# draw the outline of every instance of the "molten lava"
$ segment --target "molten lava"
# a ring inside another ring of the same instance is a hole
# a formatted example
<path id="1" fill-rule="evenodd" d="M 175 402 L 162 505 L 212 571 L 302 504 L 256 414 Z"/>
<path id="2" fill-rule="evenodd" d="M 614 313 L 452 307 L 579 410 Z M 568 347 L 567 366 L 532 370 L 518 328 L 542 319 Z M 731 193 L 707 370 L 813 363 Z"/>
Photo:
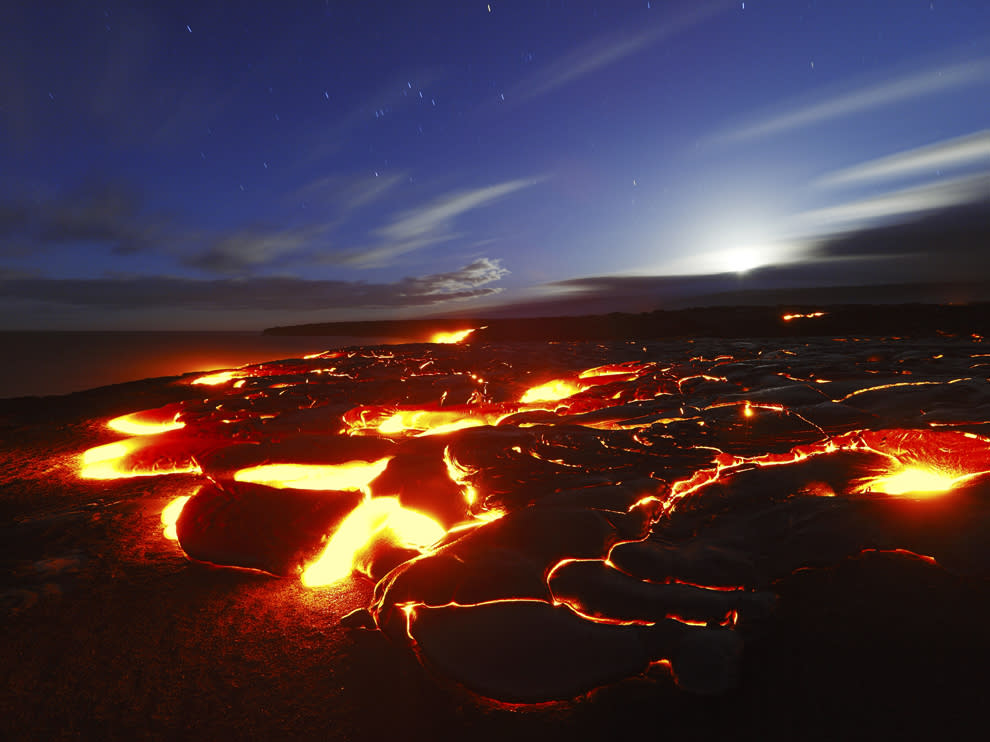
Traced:
<path id="1" fill-rule="evenodd" d="M 138 412 L 125 415 L 112 419 L 107 423 L 107 427 L 119 432 L 131 435 L 151 435 L 183 428 L 185 423 L 177 419 L 178 412 L 171 419 L 161 420 L 150 419 L 147 413 Z"/>
<path id="2" fill-rule="evenodd" d="M 308 587 L 324 586 L 348 577 L 358 566 L 356 562 L 357 555 L 377 539 L 385 537 L 397 545 L 413 549 L 424 550 L 444 536 L 445 530 L 434 520 L 420 513 L 402 507 L 396 497 L 369 498 L 348 515 L 330 538 L 325 549 L 318 559 L 306 566 L 301 575 L 302 583 Z"/>
<path id="3" fill-rule="evenodd" d="M 198 385 L 218 386 L 226 383 L 234 379 L 239 379 L 243 375 L 235 371 L 230 370 L 209 374 L 195 379 L 190 383 Z"/>
<path id="4" fill-rule="evenodd" d="M 793 314 L 785 314 L 781 316 L 784 321 L 791 321 L 795 319 L 810 318 L 818 318 L 826 315 L 828 313 L 818 311 L 820 312 L 816 312 L 804 314 L 797 313 Z"/>
<path id="5" fill-rule="evenodd" d="M 171 540 L 178 540 L 176 525 L 178 519 L 185 505 L 191 498 L 191 496 L 181 496 L 172 500 L 163 510 L 161 514 L 161 521 L 165 538 Z"/>
<path id="6" fill-rule="evenodd" d="M 462 342 L 475 332 L 477 328 L 473 328 L 459 331 L 439 332 L 433 334 L 428 342 L 438 344 L 458 344 Z"/>
<path id="7" fill-rule="evenodd" d="M 352 490 L 367 491 L 368 485 L 385 470 L 392 457 L 386 457 L 373 462 L 359 461 L 351 461 L 340 464 L 327 465 L 283 463 L 261 465 L 236 471 L 234 475 L 234 481 L 256 483 L 279 489 L 297 489 L 345 491 Z"/>
<path id="8" fill-rule="evenodd" d="M 79 477 L 86 479 L 104 480 L 186 473 L 201 473 L 199 467 L 190 460 L 179 464 L 173 461 L 155 462 L 149 467 L 137 465 L 129 466 L 123 465 L 127 460 L 151 444 L 154 436 L 131 438 L 91 448 L 85 451 L 80 458 Z"/>
<path id="9" fill-rule="evenodd" d="M 527 404 L 541 402 L 562 400 L 584 391 L 587 387 L 568 380 L 560 379 L 555 379 L 540 385 L 529 388 L 520 398 L 520 403 Z"/>
<path id="10" fill-rule="evenodd" d="M 376 428 L 378 432 L 386 436 L 410 433 L 419 436 L 443 434 L 467 428 L 490 424 L 494 422 L 481 416 L 474 416 L 470 410 L 466 412 L 414 409 L 410 410 L 399 410 L 378 424 Z"/>
<path id="11" fill-rule="evenodd" d="M 900 467 L 888 474 L 868 480 L 857 487 L 856 492 L 865 493 L 873 492 L 896 496 L 906 495 L 921 496 L 929 496 L 941 494 L 950 490 L 956 484 L 960 477 L 931 468 L 910 465 Z"/>

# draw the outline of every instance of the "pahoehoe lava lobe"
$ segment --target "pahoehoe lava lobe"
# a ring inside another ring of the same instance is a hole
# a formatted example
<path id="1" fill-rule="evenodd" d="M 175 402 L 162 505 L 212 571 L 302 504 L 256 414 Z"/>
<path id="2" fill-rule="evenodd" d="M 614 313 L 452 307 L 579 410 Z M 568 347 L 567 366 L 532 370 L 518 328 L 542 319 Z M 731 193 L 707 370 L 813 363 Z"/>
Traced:
<path id="1" fill-rule="evenodd" d="M 530 702 L 537 700 L 566 699 L 603 684 L 644 672 L 650 663 L 670 657 L 679 684 L 696 693 L 718 693 L 732 687 L 738 668 L 742 640 L 726 629 L 698 629 L 668 620 L 649 626 L 628 626 L 586 621 L 564 607 L 538 601 L 507 601 L 464 606 L 418 607 L 410 611 L 408 635 L 425 661 L 444 675 L 453 678 L 475 692 L 507 701 Z"/>
<path id="2" fill-rule="evenodd" d="M 375 583 L 368 608 L 347 618 L 347 626 L 377 629 L 440 677 L 498 702 L 531 703 L 562 700 L 665 666 L 683 692 L 722 694 L 740 681 L 746 638 L 772 626 L 781 605 L 780 586 L 811 569 L 851 569 L 865 553 L 924 563 L 940 573 L 982 579 L 990 576 L 990 390 L 980 336 L 928 340 L 833 338 L 783 342 L 581 343 L 445 346 L 420 344 L 332 352 L 180 381 L 203 389 L 196 399 L 133 415 L 114 429 L 141 433 L 91 450 L 80 458 L 83 478 L 175 475 L 198 481 L 198 489 L 166 510 L 181 548 L 190 559 L 295 578 L 316 591 L 356 574 Z"/>

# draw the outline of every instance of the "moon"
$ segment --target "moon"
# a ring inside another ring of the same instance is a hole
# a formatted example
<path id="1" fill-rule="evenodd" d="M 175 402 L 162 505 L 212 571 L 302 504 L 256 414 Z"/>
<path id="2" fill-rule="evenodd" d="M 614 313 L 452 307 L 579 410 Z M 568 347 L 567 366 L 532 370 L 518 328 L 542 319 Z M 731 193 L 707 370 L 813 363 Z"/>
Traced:
<path id="1" fill-rule="evenodd" d="M 713 256 L 722 272 L 745 273 L 749 271 L 773 261 L 768 252 L 754 246 L 746 246 L 723 251 Z"/>

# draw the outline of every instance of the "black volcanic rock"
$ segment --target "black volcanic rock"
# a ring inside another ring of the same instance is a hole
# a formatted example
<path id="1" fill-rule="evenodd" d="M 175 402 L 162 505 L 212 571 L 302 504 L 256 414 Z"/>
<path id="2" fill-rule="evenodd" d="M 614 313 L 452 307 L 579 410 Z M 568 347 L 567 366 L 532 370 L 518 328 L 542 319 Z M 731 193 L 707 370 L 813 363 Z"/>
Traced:
<path id="1" fill-rule="evenodd" d="M 641 314 L 614 313 L 603 315 L 511 318 L 473 318 L 421 320 L 396 320 L 323 323 L 266 328 L 263 333 L 270 335 L 375 337 L 385 336 L 428 339 L 432 332 L 478 328 L 465 342 L 566 341 L 637 341 L 664 338 L 720 337 L 725 338 L 772 337 L 900 335 L 919 336 L 937 334 L 990 334 L 990 303 L 975 303 L 964 305 L 917 304 L 844 305 L 828 306 L 719 306 L 672 310 L 659 310 Z M 824 316 L 815 317 L 799 316 L 785 321 L 784 315 L 809 315 L 824 311 Z"/>

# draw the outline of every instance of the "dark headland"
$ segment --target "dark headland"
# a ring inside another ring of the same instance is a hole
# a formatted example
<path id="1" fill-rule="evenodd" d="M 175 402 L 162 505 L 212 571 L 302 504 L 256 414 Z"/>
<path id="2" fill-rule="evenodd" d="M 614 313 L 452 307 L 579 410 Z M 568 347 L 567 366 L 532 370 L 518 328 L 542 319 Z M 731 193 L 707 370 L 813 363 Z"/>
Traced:
<path id="1" fill-rule="evenodd" d="M 379 336 L 413 338 L 427 340 L 431 333 L 475 329 L 470 340 L 485 342 L 538 341 L 604 341 L 704 337 L 766 337 L 856 335 L 901 335 L 979 333 L 990 331 L 990 303 L 944 305 L 918 304 L 811 306 L 724 306 L 647 312 L 520 318 L 446 318 L 318 323 L 267 328 L 263 334 L 289 336 Z"/>

